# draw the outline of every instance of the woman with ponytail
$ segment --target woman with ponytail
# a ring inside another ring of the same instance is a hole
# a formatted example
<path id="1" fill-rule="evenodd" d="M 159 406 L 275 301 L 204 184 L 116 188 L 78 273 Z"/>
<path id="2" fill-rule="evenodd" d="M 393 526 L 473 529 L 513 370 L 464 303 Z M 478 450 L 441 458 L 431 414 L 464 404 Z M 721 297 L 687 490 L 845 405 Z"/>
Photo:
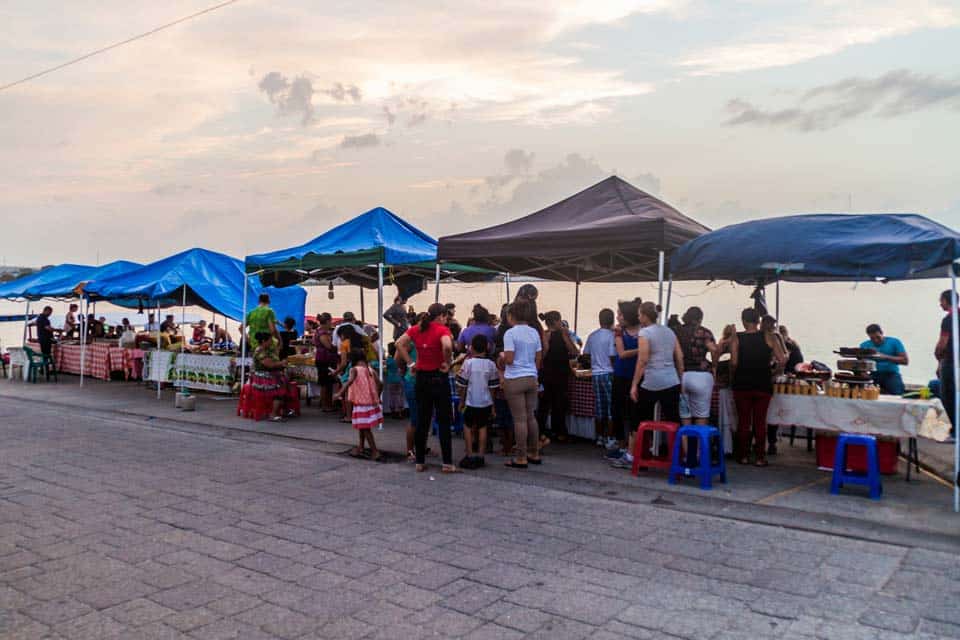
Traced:
<path id="1" fill-rule="evenodd" d="M 426 447 L 432 416 L 436 413 L 443 465 L 442 473 L 456 473 L 460 471 L 453 463 L 450 429 L 452 418 L 452 404 L 449 374 L 453 351 L 453 337 L 445 322 L 448 312 L 443 304 L 436 303 L 431 305 L 420 321 L 396 341 L 398 361 L 404 365 L 411 364 L 410 347 L 415 347 L 417 355 L 415 366 L 415 391 L 417 407 L 417 423 L 415 433 L 415 446 L 416 468 L 418 472 L 426 471 Z"/>

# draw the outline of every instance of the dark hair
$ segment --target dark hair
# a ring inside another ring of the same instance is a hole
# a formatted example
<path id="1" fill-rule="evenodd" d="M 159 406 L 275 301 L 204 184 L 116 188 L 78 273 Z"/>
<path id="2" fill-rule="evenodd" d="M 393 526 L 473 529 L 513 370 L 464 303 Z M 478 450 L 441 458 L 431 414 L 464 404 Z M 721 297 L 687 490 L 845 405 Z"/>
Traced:
<path id="1" fill-rule="evenodd" d="M 263 303 L 269 304 L 270 302 L 270 298 L 268 294 L 264 293 L 259 295 L 258 300 L 259 304 L 265 304 Z"/>
<path id="2" fill-rule="evenodd" d="M 451 310 L 455 310 L 456 308 L 456 304 L 454 303 L 446 303 L 443 305 L 448 311 Z"/>
<path id="3" fill-rule="evenodd" d="M 519 298 L 510 305 L 508 312 L 510 317 L 519 322 L 530 322 L 533 309 L 531 301 L 523 298 Z"/>
<path id="4" fill-rule="evenodd" d="M 640 305 L 639 310 L 639 314 L 645 316 L 650 320 L 655 323 L 657 321 L 659 314 L 658 310 L 657 305 L 651 302 L 645 302 Z"/>
<path id="5" fill-rule="evenodd" d="M 258 332 L 253 336 L 258 345 L 263 343 L 272 338 L 270 332 Z"/>
<path id="6" fill-rule="evenodd" d="M 478 333 L 472 338 L 471 343 L 471 347 L 474 352 L 478 354 L 482 353 L 486 353 L 488 351 L 489 343 L 487 339 L 484 335 Z"/>
<path id="7" fill-rule="evenodd" d="M 439 317 L 447 314 L 447 308 L 444 304 L 438 303 L 434 303 L 429 306 L 427 311 L 420 319 L 419 328 L 421 332 L 427 331 L 431 322 L 435 320 Z"/>
<path id="8" fill-rule="evenodd" d="M 509 324 L 508 316 L 509 316 L 510 303 L 506 303 L 501 306 L 500 317 L 501 323 L 505 325 Z"/>
<path id="9" fill-rule="evenodd" d="M 879 324 L 874 323 L 867 326 L 866 329 L 866 334 L 880 333 L 881 334 L 883 333 L 882 329 Z"/>
<path id="10" fill-rule="evenodd" d="M 391 341 L 388 345 L 388 355 L 391 357 L 395 356 L 397 349 L 396 343 Z"/>
<path id="11" fill-rule="evenodd" d="M 321 324 L 326 324 L 332 322 L 332 317 L 330 313 L 324 312 L 325 313 L 318 314 L 316 318 L 317 323 Z"/>
<path id="12" fill-rule="evenodd" d="M 702 323 L 704 315 L 702 309 L 696 306 L 692 306 L 683 314 L 682 321 L 684 325 L 699 325 Z"/>
<path id="13" fill-rule="evenodd" d="M 760 320 L 760 316 L 757 310 L 752 307 L 744 308 L 741 314 L 741 319 L 742 323 L 747 324 L 759 324 Z"/>
<path id="14" fill-rule="evenodd" d="M 478 303 L 473 306 L 472 313 L 474 321 L 481 324 L 489 324 L 490 320 L 490 313 L 485 307 Z"/>
<path id="15" fill-rule="evenodd" d="M 292 329 L 297 324 L 293 317 L 288 316 L 283 320 L 283 324 L 286 329 Z"/>
<path id="16" fill-rule="evenodd" d="M 615 316 L 613 310 L 608 308 L 604 308 L 599 312 L 598 316 L 599 322 L 602 327 L 605 327 L 613 325 L 615 321 Z"/>
<path id="17" fill-rule="evenodd" d="M 362 362 L 366 362 L 366 355 L 364 349 L 358 348 L 354 348 L 351 342 L 351 349 L 348 356 L 349 361 L 351 365 L 356 365 Z"/>
<path id="18" fill-rule="evenodd" d="M 336 332 L 339 336 L 341 340 L 349 340 L 352 348 L 356 346 L 364 338 L 356 329 L 352 324 L 344 324 L 339 326 Z"/>
<path id="19" fill-rule="evenodd" d="M 626 325 L 631 327 L 639 324 L 639 312 L 641 303 L 639 299 L 618 302 L 618 308 Z"/>
<path id="20" fill-rule="evenodd" d="M 951 304 L 952 298 L 952 290 L 944 290 L 940 296 L 940 300 Z"/>
<path id="21" fill-rule="evenodd" d="M 538 315 L 541 320 L 549 325 L 560 322 L 561 320 L 561 314 L 557 311 L 554 310 Z"/>
<path id="22" fill-rule="evenodd" d="M 769 330 L 773 330 L 777 322 L 776 318 L 769 314 L 767 314 L 762 316 L 761 321 L 761 326 L 768 325 Z"/>
<path id="23" fill-rule="evenodd" d="M 523 284 L 518 290 L 514 301 L 523 299 L 533 301 L 537 299 L 538 295 L 538 289 L 532 284 Z"/>

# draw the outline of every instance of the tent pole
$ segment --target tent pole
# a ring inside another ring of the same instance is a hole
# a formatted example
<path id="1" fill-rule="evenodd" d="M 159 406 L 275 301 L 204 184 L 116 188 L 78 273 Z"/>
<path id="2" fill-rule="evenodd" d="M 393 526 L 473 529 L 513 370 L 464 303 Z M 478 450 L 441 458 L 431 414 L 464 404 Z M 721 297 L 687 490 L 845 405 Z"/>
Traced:
<path id="1" fill-rule="evenodd" d="M 85 369 L 86 336 L 86 331 L 81 331 L 80 354 L 80 386 L 84 387 Z M 85 317 L 85 312 L 89 305 L 89 301 L 81 297 L 81 312 Z"/>
<path id="2" fill-rule="evenodd" d="M 954 501 L 954 512 L 960 512 L 960 488 L 957 484 L 958 476 L 960 476 L 960 439 L 957 439 L 957 412 L 960 407 L 960 390 L 957 386 L 957 381 L 960 376 L 960 343 L 958 339 L 960 335 L 959 321 L 957 315 L 958 299 L 955 263 L 949 265 L 951 280 L 951 308 L 952 358 L 954 397 L 946 400 L 954 403 L 954 413 L 955 419 L 952 426 L 954 431 L 954 461 L 955 465 L 953 481 Z"/>
<path id="3" fill-rule="evenodd" d="M 360 292 L 360 305 L 361 323 L 365 323 L 365 310 L 364 291 L 363 286 L 359 284 Z"/>
<path id="4" fill-rule="evenodd" d="M 248 275 L 244 272 L 243 281 L 242 309 L 240 329 L 241 353 L 241 369 L 240 390 L 241 394 L 245 383 L 245 374 L 246 370 L 245 365 L 247 346 L 246 333 L 246 322 L 248 298 Z"/>
<path id="5" fill-rule="evenodd" d="M 435 266 L 435 303 L 439 303 L 440 295 L 440 264 L 438 261 Z"/>
<path id="6" fill-rule="evenodd" d="M 658 305 L 662 311 L 664 288 L 664 278 L 665 256 L 664 251 L 658 251 L 658 281 L 659 285 L 658 294 Z M 661 324 L 666 324 L 666 319 L 665 315 L 661 315 Z"/>
<path id="7" fill-rule="evenodd" d="M 510 287 L 510 274 L 508 271 L 505 275 L 506 297 L 506 304 L 510 304 L 511 300 Z"/>
<path id="8" fill-rule="evenodd" d="M 157 386 L 157 400 L 161 400 L 161 390 L 162 366 L 160 362 L 161 348 L 161 323 L 159 320 L 161 312 L 161 308 L 160 297 L 157 300 L 157 311 L 156 315 L 157 327 L 156 362 Z"/>
<path id="9" fill-rule="evenodd" d="M 781 320 L 780 315 L 780 282 L 779 277 L 776 282 L 775 303 L 775 313 L 778 324 Z"/>
<path id="10" fill-rule="evenodd" d="M 383 297 L 383 263 L 378 263 L 377 269 L 378 271 L 378 338 L 380 346 L 378 353 L 378 366 L 380 381 L 383 382 L 384 378 L 384 360 L 383 355 L 385 342 L 383 332 L 384 328 L 383 323 L 384 304 Z"/>
<path id="11" fill-rule="evenodd" d="M 181 314 L 181 330 L 182 332 L 181 339 L 180 360 L 178 370 L 178 377 L 180 392 L 182 393 L 184 389 L 183 359 L 186 341 L 185 314 L 185 310 L 187 294 L 187 287 L 185 283 L 183 287 Z"/>
<path id="12" fill-rule="evenodd" d="M 573 323 L 573 330 L 574 334 L 578 334 L 578 323 L 579 307 L 580 287 L 580 283 L 579 279 L 576 281 L 575 288 L 574 314 Z"/>
<path id="13" fill-rule="evenodd" d="M 25 315 L 23 333 L 22 346 L 26 347 L 28 341 L 29 333 L 29 322 L 30 304 L 30 300 L 26 300 Z"/>
<path id="14" fill-rule="evenodd" d="M 666 304 L 664 313 L 664 317 L 669 317 L 671 307 L 672 289 L 673 282 L 671 273 L 669 276 L 667 289 Z"/>

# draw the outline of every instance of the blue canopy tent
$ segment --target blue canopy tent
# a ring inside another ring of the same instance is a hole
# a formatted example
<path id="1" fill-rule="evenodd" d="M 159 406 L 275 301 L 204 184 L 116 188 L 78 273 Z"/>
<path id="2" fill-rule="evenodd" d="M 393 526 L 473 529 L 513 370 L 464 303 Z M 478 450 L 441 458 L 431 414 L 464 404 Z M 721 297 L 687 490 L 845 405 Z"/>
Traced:
<path id="1" fill-rule="evenodd" d="M 246 256 L 245 267 L 247 275 L 258 275 L 263 284 L 277 284 L 281 286 L 310 279 L 325 279 L 342 278 L 352 283 L 378 289 L 378 318 L 379 334 L 383 336 L 383 288 L 385 275 L 397 285 L 404 297 L 421 290 L 426 277 L 435 276 L 439 287 L 441 271 L 437 261 L 437 241 L 385 208 L 377 207 L 352 219 L 301 245 L 268 253 Z M 444 270 L 469 278 L 488 278 L 491 272 L 481 269 L 445 263 Z"/>
<path id="2" fill-rule="evenodd" d="M 733 280 L 741 283 L 761 285 L 780 282 L 881 281 L 950 277 L 953 309 L 958 307 L 956 279 L 957 262 L 960 258 L 960 233 L 917 214 L 810 214 L 757 220 L 728 226 L 703 235 L 684 244 L 675 251 L 670 261 L 670 278 L 681 280 Z M 957 313 L 951 313 L 954 380 L 960 379 L 960 347 Z M 960 488 L 954 481 L 954 511 L 960 511 Z M 960 414 L 960 390 L 955 388 L 953 403 L 955 416 Z M 960 474 L 960 439 L 955 446 L 955 473 Z"/>
<path id="3" fill-rule="evenodd" d="M 84 271 L 79 271 L 54 280 L 45 279 L 45 281 L 26 287 L 24 296 L 31 299 L 50 298 L 69 298 L 76 297 L 82 294 L 84 286 L 94 281 L 114 277 L 141 268 L 141 264 L 128 261 L 119 260 L 99 267 L 91 267 Z"/>
<path id="4" fill-rule="evenodd" d="M 62 278 L 79 278 L 95 269 L 95 267 L 85 265 L 67 264 L 61 264 L 24 276 L 0 285 L 0 299 L 17 300 L 26 300 L 24 319 L 23 341 L 25 346 L 27 338 L 27 326 L 30 320 L 30 299 L 27 294 L 28 290 L 32 287 L 41 286 L 57 281 Z"/>
<path id="5" fill-rule="evenodd" d="M 302 334 L 305 311 L 306 291 L 300 286 L 283 288 L 263 287 L 257 282 L 247 282 L 244 277 L 243 264 L 240 260 L 209 250 L 194 248 L 147 265 L 128 273 L 111 278 L 95 281 L 86 287 L 85 292 L 91 299 L 118 300 L 141 300 L 155 303 L 158 309 L 163 306 L 199 306 L 242 323 L 245 319 L 245 301 L 249 296 L 258 297 L 262 292 L 271 295 L 271 304 L 279 318 L 293 317 L 298 330 Z"/>

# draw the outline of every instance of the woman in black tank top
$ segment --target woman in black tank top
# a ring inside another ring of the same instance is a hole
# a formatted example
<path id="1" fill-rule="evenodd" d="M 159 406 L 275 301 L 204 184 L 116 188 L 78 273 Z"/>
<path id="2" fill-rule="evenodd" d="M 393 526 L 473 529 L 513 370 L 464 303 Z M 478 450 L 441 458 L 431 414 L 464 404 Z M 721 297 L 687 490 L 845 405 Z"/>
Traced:
<path id="1" fill-rule="evenodd" d="M 550 433 L 560 441 L 566 440 L 566 417 L 568 409 L 568 385 L 571 374 L 570 360 L 577 356 L 578 351 L 569 336 L 567 330 L 563 328 L 560 314 L 556 311 L 551 311 L 540 316 L 548 328 L 545 335 L 546 349 L 543 359 L 542 379 L 543 393 L 539 407 L 538 415 L 541 431 Z M 546 421 L 548 413 L 550 417 L 550 429 L 546 429 Z"/>

